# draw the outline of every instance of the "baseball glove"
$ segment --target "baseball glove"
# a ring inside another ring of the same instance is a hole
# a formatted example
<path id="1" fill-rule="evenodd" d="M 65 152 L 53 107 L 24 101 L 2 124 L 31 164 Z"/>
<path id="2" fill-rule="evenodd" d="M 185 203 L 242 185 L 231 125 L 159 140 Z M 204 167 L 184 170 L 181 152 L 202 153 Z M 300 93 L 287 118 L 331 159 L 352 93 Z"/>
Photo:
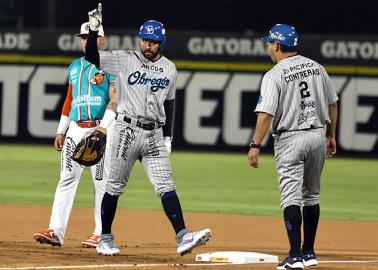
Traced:
<path id="1" fill-rule="evenodd" d="M 97 164 L 101 159 L 104 154 L 105 150 L 106 142 L 106 134 L 103 133 L 95 129 L 88 137 L 82 139 L 76 147 L 72 155 L 72 159 L 82 165 L 87 166 L 91 166 Z"/>

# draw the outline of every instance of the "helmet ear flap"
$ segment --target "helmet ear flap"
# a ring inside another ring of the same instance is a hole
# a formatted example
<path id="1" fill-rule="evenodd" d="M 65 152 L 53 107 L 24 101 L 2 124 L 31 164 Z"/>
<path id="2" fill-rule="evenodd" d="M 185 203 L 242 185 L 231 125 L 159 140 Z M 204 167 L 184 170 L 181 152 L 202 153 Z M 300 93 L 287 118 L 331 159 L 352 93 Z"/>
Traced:
<path id="1" fill-rule="evenodd" d="M 164 40 L 160 42 L 159 49 L 161 51 L 165 48 L 166 38 Z"/>

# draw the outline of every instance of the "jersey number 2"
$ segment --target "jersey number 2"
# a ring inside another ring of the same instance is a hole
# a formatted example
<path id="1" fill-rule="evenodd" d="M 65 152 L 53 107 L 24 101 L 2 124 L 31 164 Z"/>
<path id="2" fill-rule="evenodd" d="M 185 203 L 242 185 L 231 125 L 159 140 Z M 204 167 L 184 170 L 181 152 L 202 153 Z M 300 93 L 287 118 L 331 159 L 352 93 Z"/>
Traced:
<path id="1" fill-rule="evenodd" d="M 304 81 L 303 81 L 299 83 L 299 85 L 301 88 L 300 92 L 301 96 L 301 98 L 305 98 L 310 96 L 310 93 L 308 89 L 308 84 Z"/>

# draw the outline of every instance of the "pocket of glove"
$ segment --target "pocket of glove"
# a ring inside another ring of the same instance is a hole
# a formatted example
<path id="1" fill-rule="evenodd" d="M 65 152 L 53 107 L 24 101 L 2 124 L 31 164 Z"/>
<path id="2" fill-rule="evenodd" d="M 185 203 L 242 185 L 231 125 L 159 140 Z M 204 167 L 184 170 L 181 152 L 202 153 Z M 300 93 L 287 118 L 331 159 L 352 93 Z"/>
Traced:
<path id="1" fill-rule="evenodd" d="M 95 130 L 87 137 L 82 139 L 76 147 L 72 155 L 72 159 L 80 164 L 84 166 L 92 166 L 98 163 L 104 155 L 106 143 L 106 136 L 104 133 Z"/>

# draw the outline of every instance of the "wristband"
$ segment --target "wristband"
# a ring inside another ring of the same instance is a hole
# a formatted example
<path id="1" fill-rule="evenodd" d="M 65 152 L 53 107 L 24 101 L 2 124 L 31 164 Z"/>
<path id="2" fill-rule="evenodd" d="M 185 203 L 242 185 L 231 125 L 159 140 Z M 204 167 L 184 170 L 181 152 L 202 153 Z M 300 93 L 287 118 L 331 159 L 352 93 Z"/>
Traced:
<path id="1" fill-rule="evenodd" d="M 107 129 L 116 117 L 116 113 L 113 111 L 109 109 L 106 109 L 103 117 L 101 121 L 99 126 L 104 128 Z"/>
<path id="2" fill-rule="evenodd" d="M 66 132 L 68 128 L 70 121 L 69 117 L 65 115 L 61 115 L 60 121 L 58 126 L 56 134 L 63 134 L 63 136 Z"/>
<path id="3" fill-rule="evenodd" d="M 253 140 L 252 140 L 249 146 L 251 147 L 249 148 L 255 148 L 260 149 L 261 148 L 261 144 L 255 144 Z"/>
<path id="4" fill-rule="evenodd" d="M 97 27 L 90 24 L 89 25 L 90 30 L 94 31 L 92 32 L 98 32 L 95 34 L 98 34 L 100 26 L 97 26 Z"/>

